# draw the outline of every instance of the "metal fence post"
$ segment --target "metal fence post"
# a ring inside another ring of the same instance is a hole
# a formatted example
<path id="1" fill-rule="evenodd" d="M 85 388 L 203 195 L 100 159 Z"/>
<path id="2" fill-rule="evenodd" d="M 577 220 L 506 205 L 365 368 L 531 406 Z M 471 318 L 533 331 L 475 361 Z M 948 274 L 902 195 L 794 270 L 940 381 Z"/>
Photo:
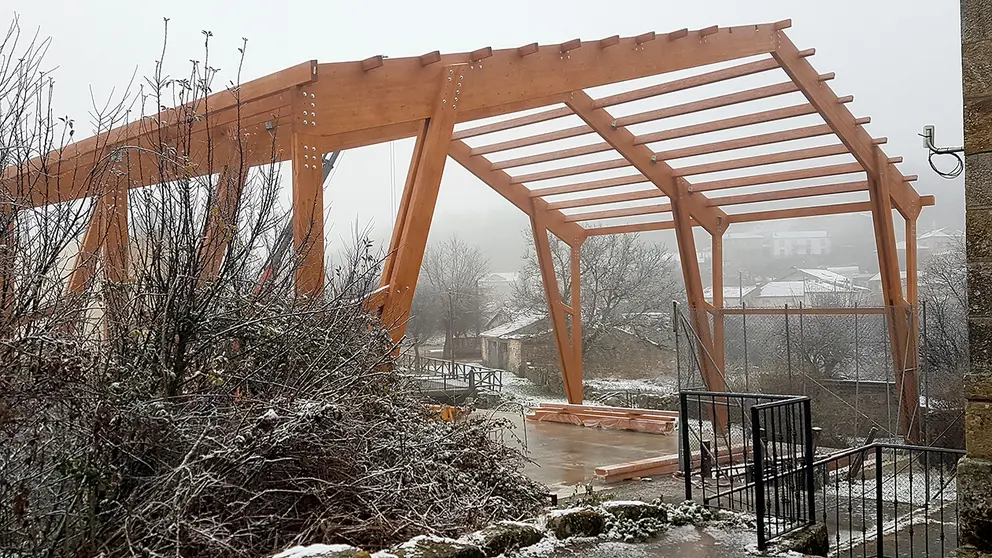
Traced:
<path id="1" fill-rule="evenodd" d="M 692 488 L 691 481 L 692 465 L 688 426 L 688 402 L 686 393 L 680 393 L 680 414 L 679 418 L 681 439 L 680 443 L 682 447 L 681 455 L 682 463 L 682 469 L 684 474 L 685 488 L 685 500 L 692 500 Z"/>
<path id="2" fill-rule="evenodd" d="M 882 447 L 876 444 L 875 449 L 875 474 L 876 492 L 875 496 L 876 500 L 876 556 L 880 557 L 884 557 L 883 530 L 883 501 L 882 478 Z"/>
<path id="3" fill-rule="evenodd" d="M 804 465 L 806 469 L 806 486 L 808 501 L 808 512 L 809 524 L 815 523 L 816 514 L 815 511 L 815 486 L 813 466 L 814 458 L 814 446 L 811 411 L 811 401 L 807 398 L 803 403 L 805 447 L 805 454 Z"/>
<path id="4" fill-rule="evenodd" d="M 761 429 L 760 410 L 752 406 L 751 411 L 752 437 L 754 460 L 754 487 L 756 520 L 757 542 L 758 549 L 762 551 L 766 550 L 767 543 L 765 533 L 765 491 L 763 473 L 763 449 L 761 437 Z"/>

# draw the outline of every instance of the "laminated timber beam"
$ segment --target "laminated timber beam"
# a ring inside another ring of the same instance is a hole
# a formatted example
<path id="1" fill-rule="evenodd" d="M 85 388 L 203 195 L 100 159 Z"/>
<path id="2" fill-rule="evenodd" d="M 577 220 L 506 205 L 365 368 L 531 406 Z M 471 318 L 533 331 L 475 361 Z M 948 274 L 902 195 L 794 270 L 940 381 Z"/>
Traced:
<path id="1" fill-rule="evenodd" d="M 422 140 L 418 141 L 401 202 L 403 206 L 398 213 L 388 257 L 391 261 L 384 266 L 389 272 L 382 275 L 382 286 L 387 287 L 381 315 L 384 325 L 388 326 L 393 339 L 397 343 L 404 337 L 426 247 L 443 171 L 448 154 L 462 91 L 475 86 L 473 82 L 476 75 L 472 68 L 465 64 L 445 65 L 435 87 L 435 100 L 432 115 L 425 123 Z"/>

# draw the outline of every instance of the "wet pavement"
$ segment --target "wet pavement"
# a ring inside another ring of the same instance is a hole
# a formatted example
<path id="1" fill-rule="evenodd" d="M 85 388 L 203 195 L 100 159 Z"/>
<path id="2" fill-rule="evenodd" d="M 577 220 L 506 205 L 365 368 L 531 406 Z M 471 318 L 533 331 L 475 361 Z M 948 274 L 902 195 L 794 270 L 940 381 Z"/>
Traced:
<path id="1" fill-rule="evenodd" d="M 547 485 L 560 496 L 573 495 L 576 487 L 594 481 L 595 467 L 678 453 L 678 437 L 674 435 L 663 435 L 617 430 L 603 429 L 551 422 L 525 421 L 520 413 L 479 411 L 485 414 L 507 419 L 514 424 L 514 430 L 503 434 L 505 442 L 526 450 L 527 454 L 534 462 L 525 468 L 525 473 L 532 478 Z"/>

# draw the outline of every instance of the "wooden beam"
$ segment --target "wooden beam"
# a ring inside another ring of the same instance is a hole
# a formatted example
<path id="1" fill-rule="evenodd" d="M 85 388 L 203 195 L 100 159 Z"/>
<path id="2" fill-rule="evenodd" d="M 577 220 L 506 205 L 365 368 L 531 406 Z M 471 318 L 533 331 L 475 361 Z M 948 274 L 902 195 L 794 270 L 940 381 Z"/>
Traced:
<path id="1" fill-rule="evenodd" d="M 493 53 L 493 49 L 490 47 L 484 47 L 473 51 L 470 53 L 469 58 L 472 62 L 476 62 L 492 57 Z"/>
<path id="2" fill-rule="evenodd" d="M 622 217 L 657 214 L 671 211 L 671 204 L 666 203 L 640 206 L 636 207 L 571 214 L 566 216 L 566 221 L 571 222 L 578 222 L 605 219 Z"/>
<path id="3" fill-rule="evenodd" d="M 668 230 L 674 229 L 674 222 L 670 220 L 663 221 L 611 226 L 591 227 L 586 230 L 588 236 L 599 236 L 611 234 L 620 234 Z"/>
<path id="4" fill-rule="evenodd" d="M 619 44 L 620 40 L 619 35 L 614 35 L 600 40 L 599 43 L 600 48 L 605 48 Z"/>
<path id="5" fill-rule="evenodd" d="M 688 36 L 689 32 L 688 28 L 684 28 L 679 30 L 671 32 L 667 35 L 670 41 L 675 41 L 682 38 Z"/>
<path id="6" fill-rule="evenodd" d="M 812 105 L 804 104 L 740 116 L 650 133 L 637 136 L 634 143 L 638 145 L 674 139 L 757 124 L 781 120 L 805 115 L 816 114 L 816 110 Z"/>
<path id="7" fill-rule="evenodd" d="M 384 59 L 382 55 L 377 55 L 366 59 L 361 62 L 361 66 L 364 71 L 369 71 L 383 66 L 384 62 Z"/>
<path id="8" fill-rule="evenodd" d="M 716 34 L 719 30 L 718 26 L 714 25 L 706 28 L 701 29 L 697 32 L 699 37 L 704 37 Z"/>
<path id="9" fill-rule="evenodd" d="M 573 354 L 573 369 L 569 374 L 576 375 L 581 379 L 583 375 L 583 349 L 582 326 L 581 293 L 581 242 L 577 242 L 570 245 L 570 298 L 569 302 L 572 309 L 570 324 L 570 337 Z"/>
<path id="10" fill-rule="evenodd" d="M 686 78 L 633 90 L 600 98 L 595 101 L 595 108 L 603 108 L 620 104 L 648 98 L 741 77 L 776 69 L 779 67 L 776 61 L 771 58 L 767 59 L 700 74 Z"/>
<path id="11" fill-rule="evenodd" d="M 563 43 L 559 44 L 559 50 L 562 54 L 566 54 L 581 47 L 582 44 L 580 39 L 577 38 Z"/>
<path id="12" fill-rule="evenodd" d="M 630 162 L 625 159 L 614 159 L 612 160 L 602 161 L 575 166 L 514 176 L 511 180 L 512 183 L 519 184 L 546 180 L 613 169 L 625 168 L 631 166 Z"/>
<path id="13" fill-rule="evenodd" d="M 711 273 L 712 297 L 711 304 L 715 311 L 712 315 L 713 329 L 713 339 L 715 367 L 718 371 L 726 371 L 725 320 L 723 314 L 719 312 L 724 306 L 723 238 L 722 234 L 711 234 Z"/>
<path id="14" fill-rule="evenodd" d="M 66 292 L 70 295 L 82 292 L 85 287 L 90 284 L 95 275 L 97 263 L 100 256 L 100 250 L 106 236 L 103 217 L 106 212 L 105 206 L 106 202 L 105 198 L 99 197 L 94 200 L 93 209 L 71 272 L 68 279 Z"/>
<path id="15" fill-rule="evenodd" d="M 915 341 L 911 339 L 913 310 L 904 297 L 892 215 L 892 198 L 889 191 L 895 184 L 902 184 L 901 175 L 892 174 L 885 155 L 881 148 L 875 148 L 875 154 L 878 173 L 877 179 L 871 180 L 870 197 L 884 303 L 889 310 L 888 320 L 890 347 L 898 392 L 900 432 L 912 443 L 920 442 L 920 412 L 915 364 L 908 356 L 911 350 L 915 350 Z"/>
<path id="16" fill-rule="evenodd" d="M 794 83 L 788 82 L 733 93 L 649 111 L 626 116 L 615 119 L 615 125 L 619 127 L 648 122 L 742 103 L 792 93 L 800 91 Z"/>
<path id="17" fill-rule="evenodd" d="M 775 210 L 771 210 L 747 213 L 733 214 L 728 215 L 729 221 L 733 223 L 738 223 L 775 220 L 852 213 L 872 211 L 871 203 L 867 202 L 852 202 L 838 204 Z"/>
<path id="18" fill-rule="evenodd" d="M 865 172 L 858 162 L 842 164 L 763 174 L 745 177 L 726 179 L 694 184 L 692 186 L 693 191 L 700 192 L 782 182 L 796 180 Z"/>
<path id="19" fill-rule="evenodd" d="M 421 123 L 421 130 L 417 134 L 399 206 L 397 212 L 391 236 L 390 249 L 384 262 L 380 282 L 380 289 L 388 287 L 393 277 L 393 269 L 396 258 L 396 254 L 400 248 L 403 238 L 403 232 L 409 219 L 410 206 L 414 188 L 414 183 L 418 175 L 418 170 L 423 158 L 424 144 L 429 127 L 430 120 L 426 120 Z M 382 308 L 389 296 L 391 290 L 386 290 L 382 297 L 382 303 L 377 305 L 376 309 Z"/>
<path id="20" fill-rule="evenodd" d="M 883 169 L 891 174 L 901 176 L 897 168 L 887 162 L 885 157 L 876 162 L 872 138 L 864 129 L 856 124 L 856 119 L 844 105 L 838 102 L 838 98 L 825 82 L 818 81 L 819 74 L 815 71 L 807 58 L 803 56 L 787 36 L 780 34 L 778 47 L 772 55 L 821 115 L 866 171 L 871 179 L 876 179 Z M 897 208 L 905 218 L 915 217 L 920 211 L 919 195 L 909 185 L 895 181 L 899 184 L 890 189 L 890 194 Z"/>
<path id="21" fill-rule="evenodd" d="M 422 66 L 427 66 L 441 61 L 441 55 L 439 51 L 436 50 L 420 56 L 419 59 Z"/>
<path id="22" fill-rule="evenodd" d="M 539 49 L 538 43 L 534 42 L 517 48 L 518 54 L 522 57 L 537 53 Z"/>
<path id="23" fill-rule="evenodd" d="M 635 44 L 639 45 L 647 42 L 655 40 L 657 34 L 653 31 L 645 33 L 635 36 L 634 39 Z"/>
<path id="24" fill-rule="evenodd" d="M 587 126 L 582 125 L 522 138 L 472 148 L 471 155 L 481 155 L 544 143 L 575 137 L 591 133 L 592 129 Z"/>
<path id="25" fill-rule="evenodd" d="M 594 107 L 594 101 L 584 92 L 576 91 L 566 103 L 591 128 L 601 135 L 608 143 L 661 191 L 670 197 L 677 196 L 679 191 L 672 169 L 666 163 L 653 160 L 653 153 L 646 146 L 634 144 L 634 135 L 623 127 L 614 127 L 614 118 L 604 109 Z M 722 212 L 715 212 L 705 206 L 705 198 L 697 194 L 684 196 L 684 204 L 687 216 L 691 216 L 708 230 L 716 230 Z"/>
<path id="26" fill-rule="evenodd" d="M 461 141 L 452 141 L 449 150 L 449 155 L 462 166 L 522 211 L 529 214 L 532 207 L 536 207 L 540 211 L 548 211 L 548 216 L 542 216 L 542 221 L 553 234 L 571 243 L 580 242 L 585 236 L 583 229 L 573 223 L 566 223 L 564 215 L 559 211 L 548 210 L 548 204 L 542 200 L 536 200 L 532 205 L 530 193 L 527 188 L 520 184 L 512 182 L 512 177 L 504 171 L 491 169 L 491 165 L 484 157 L 472 156 L 470 147 Z"/>
<path id="27" fill-rule="evenodd" d="M 571 111 L 566 106 L 546 111 L 509 119 L 482 126 L 466 129 L 455 132 L 452 139 L 463 139 L 515 128 L 527 125 L 546 121 L 572 115 Z"/>
<path id="28" fill-rule="evenodd" d="M 676 159 L 752 147 L 796 140 L 832 134 L 832 130 L 827 125 L 817 125 L 780 132 L 775 132 L 699 145 L 656 152 L 657 157 L 666 161 Z"/>
<path id="29" fill-rule="evenodd" d="M 688 176 L 754 167 L 785 162 L 813 159 L 817 158 L 847 154 L 847 148 L 841 144 L 832 145 L 795 150 L 722 161 L 683 167 L 674 168 L 674 176 Z"/>
<path id="30" fill-rule="evenodd" d="M 868 189 L 868 182 L 863 181 L 793 188 L 764 192 L 708 198 L 708 205 L 722 206 L 794 199 L 809 197 L 864 191 Z"/>
<path id="31" fill-rule="evenodd" d="M 625 192 L 600 196 L 582 198 L 552 202 L 548 204 L 548 209 L 565 209 L 607 204 L 665 197 L 665 193 L 657 189 L 657 187 L 653 187 L 652 189 L 629 192 Z M 647 181 L 647 179 L 642 179 L 642 181 Z"/>
<path id="32" fill-rule="evenodd" d="M 580 156 L 602 152 L 611 150 L 612 148 L 608 143 L 604 142 L 597 143 L 573 148 L 554 151 L 528 156 L 504 160 L 492 163 L 492 168 L 496 170 L 536 164 L 544 162 L 555 161 Z"/>
<path id="33" fill-rule="evenodd" d="M 587 191 L 648 182 L 648 179 L 639 174 L 598 180 L 552 187 L 536 188 L 529 191 L 529 197 L 539 197 Z"/>
<path id="34" fill-rule="evenodd" d="M 398 343 L 404 335 L 426 247 L 441 180 L 450 145 L 458 108 L 454 100 L 458 95 L 456 91 L 465 89 L 473 77 L 473 69 L 462 65 L 446 65 L 437 90 L 433 115 L 428 123 L 419 152 L 414 177 L 406 183 L 409 185 L 408 206 L 403 213 L 404 221 L 395 225 L 403 227 L 394 245 L 390 246 L 390 257 L 396 260 L 389 266 L 390 274 L 385 284 L 389 285 L 388 295 L 382 309 L 382 321 L 390 330 L 393 341 Z"/>

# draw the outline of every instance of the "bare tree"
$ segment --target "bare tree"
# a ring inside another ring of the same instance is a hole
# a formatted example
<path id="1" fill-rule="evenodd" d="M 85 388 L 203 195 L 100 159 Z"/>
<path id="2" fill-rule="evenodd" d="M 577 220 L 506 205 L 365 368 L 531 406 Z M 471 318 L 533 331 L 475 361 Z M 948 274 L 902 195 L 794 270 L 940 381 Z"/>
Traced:
<path id="1" fill-rule="evenodd" d="M 680 281 L 675 272 L 676 262 L 663 244 L 644 242 L 638 234 L 594 236 L 588 238 L 582 246 L 580 254 L 580 279 L 583 332 L 583 353 L 595 347 L 600 338 L 617 328 L 648 335 L 659 328 L 660 316 L 670 316 L 672 300 L 684 298 Z M 516 305 L 521 309 L 536 312 L 548 312 L 531 229 L 526 229 L 524 233 L 527 244 L 531 247 L 525 256 L 521 279 L 516 288 L 515 297 Z M 552 256 L 563 301 L 571 302 L 570 246 L 553 235 L 549 235 Z"/>
<path id="2" fill-rule="evenodd" d="M 919 347 L 925 385 L 929 390 L 927 395 L 952 401 L 961 399 L 961 381 L 969 363 L 968 347 L 967 314 L 968 308 L 966 262 L 963 236 L 945 252 L 932 255 L 926 259 L 920 271 L 920 338 Z"/>
<path id="3" fill-rule="evenodd" d="M 455 234 L 440 243 L 429 246 L 425 254 L 412 314 L 417 335 L 430 334 L 443 330 L 445 334 L 445 355 L 449 356 L 453 338 L 466 337 L 470 333 L 478 335 L 482 326 L 482 317 L 487 310 L 488 296 L 478 283 L 489 273 L 488 261 L 477 247 L 468 245 Z"/>

